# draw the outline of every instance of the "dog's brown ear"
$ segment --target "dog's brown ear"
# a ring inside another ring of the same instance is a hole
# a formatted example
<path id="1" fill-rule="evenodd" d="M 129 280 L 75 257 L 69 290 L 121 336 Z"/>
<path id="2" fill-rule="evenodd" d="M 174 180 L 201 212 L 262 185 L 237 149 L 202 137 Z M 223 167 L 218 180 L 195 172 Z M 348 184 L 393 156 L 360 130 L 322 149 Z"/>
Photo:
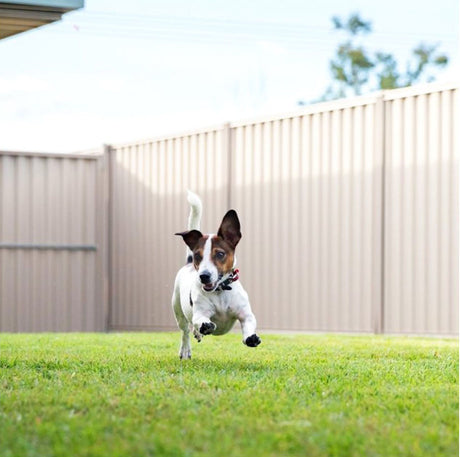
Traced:
<path id="1" fill-rule="evenodd" d="M 240 223 L 236 211 L 230 209 L 225 215 L 223 219 L 220 227 L 218 231 L 218 236 L 221 237 L 234 249 L 240 240 L 242 236 L 240 230 Z"/>
<path id="2" fill-rule="evenodd" d="M 201 232 L 197 230 L 192 230 L 183 232 L 177 233 L 174 234 L 177 235 L 182 236 L 183 240 L 192 251 L 194 250 L 197 244 L 199 239 L 203 236 Z"/>

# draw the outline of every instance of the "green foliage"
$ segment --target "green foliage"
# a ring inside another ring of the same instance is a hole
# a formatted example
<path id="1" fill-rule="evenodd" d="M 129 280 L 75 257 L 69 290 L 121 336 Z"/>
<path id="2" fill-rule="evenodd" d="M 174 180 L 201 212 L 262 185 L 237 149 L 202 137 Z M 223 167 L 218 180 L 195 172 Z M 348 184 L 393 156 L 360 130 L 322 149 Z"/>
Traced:
<path id="1" fill-rule="evenodd" d="M 409 86 L 424 80 L 431 82 L 434 78 L 433 72 L 447 65 L 449 59 L 446 55 L 437 53 L 438 45 L 427 45 L 422 43 L 413 49 L 411 61 L 407 63 L 405 72 L 400 72 L 398 63 L 392 54 L 381 51 L 371 53 L 357 41 L 360 37 L 372 33 L 372 23 L 362 19 L 358 13 L 354 13 L 346 20 L 333 16 L 332 21 L 335 30 L 344 32 L 348 36 L 348 40 L 338 45 L 335 57 L 330 62 L 331 75 L 333 82 L 320 100 L 327 100 L 341 98 L 350 95 L 359 95 L 366 91 L 384 89 L 391 89 Z"/>
<path id="2" fill-rule="evenodd" d="M 369 21 L 365 21 L 356 13 L 352 14 L 345 23 L 339 16 L 334 16 L 332 19 L 333 24 L 335 29 L 340 30 L 344 30 L 348 32 L 353 36 L 357 35 L 361 33 L 366 34 L 372 31 L 372 23 Z"/>
<path id="3" fill-rule="evenodd" d="M 376 66 L 378 66 L 379 70 L 377 74 L 378 82 L 378 87 L 381 89 L 392 89 L 398 86 L 398 82 L 401 76 L 398 71 L 398 67 L 397 62 L 392 54 L 377 52 L 375 58 L 376 56 Z"/>
<path id="4" fill-rule="evenodd" d="M 458 453 L 458 340 L 410 338 L 286 335 L 262 335 L 263 344 L 254 350 L 243 346 L 240 335 L 232 334 L 220 337 L 206 337 L 201 344 L 194 343 L 194 359 L 180 362 L 177 355 L 180 335 L 176 334 L 80 334 L 2 335 L 0 342 L 0 453 L 1 457 L 108 456 L 306 456 L 452 456 Z"/>
<path id="5" fill-rule="evenodd" d="M 435 55 L 438 46 L 434 45 L 427 45 L 422 43 L 413 50 L 414 62 L 411 62 L 413 69 L 409 67 L 407 71 L 406 84 L 404 85 L 410 85 L 419 82 L 424 72 L 431 66 L 444 67 L 448 62 L 448 58 L 444 55 Z M 429 82 L 435 78 L 431 74 L 427 78 Z"/>
<path id="6" fill-rule="evenodd" d="M 345 96 L 345 87 L 352 87 L 357 95 L 361 93 L 361 87 L 368 81 L 370 68 L 373 68 L 374 64 L 370 59 L 365 50 L 360 47 L 354 47 L 350 41 L 341 45 L 338 50 L 336 60 L 331 61 L 331 71 L 334 79 L 340 82 L 339 93 L 341 97 Z"/>

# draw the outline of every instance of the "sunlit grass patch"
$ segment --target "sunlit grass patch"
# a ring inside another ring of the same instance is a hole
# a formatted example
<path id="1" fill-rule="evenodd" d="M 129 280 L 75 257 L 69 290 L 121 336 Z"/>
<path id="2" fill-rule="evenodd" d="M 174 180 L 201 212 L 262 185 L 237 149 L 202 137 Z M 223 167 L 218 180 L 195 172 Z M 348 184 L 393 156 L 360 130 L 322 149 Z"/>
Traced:
<path id="1" fill-rule="evenodd" d="M 256 349 L 244 347 L 238 334 L 205 338 L 202 343 L 193 345 L 193 360 L 181 362 L 178 357 L 179 334 L 144 333 L 140 334 L 68 334 L 4 335 L 0 336 L 0 456 L 154 456 L 298 456 L 449 456 L 458 455 L 458 341 L 441 339 L 299 335 L 261 335 L 264 343 Z"/>

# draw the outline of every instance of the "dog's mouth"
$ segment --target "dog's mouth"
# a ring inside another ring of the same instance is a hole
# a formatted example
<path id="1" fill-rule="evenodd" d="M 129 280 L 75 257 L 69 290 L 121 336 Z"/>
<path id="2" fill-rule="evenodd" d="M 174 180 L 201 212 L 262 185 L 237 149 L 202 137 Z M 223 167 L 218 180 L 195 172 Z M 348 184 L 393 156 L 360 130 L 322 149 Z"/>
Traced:
<path id="1" fill-rule="evenodd" d="M 215 282 L 204 284 L 202 284 L 202 289 L 207 292 L 212 292 L 217 289 L 223 277 L 223 275 L 221 272 L 218 276 L 217 280 Z"/>
<path id="2" fill-rule="evenodd" d="M 202 286 L 203 290 L 207 292 L 213 292 L 217 285 L 217 281 L 213 283 L 203 284 Z"/>

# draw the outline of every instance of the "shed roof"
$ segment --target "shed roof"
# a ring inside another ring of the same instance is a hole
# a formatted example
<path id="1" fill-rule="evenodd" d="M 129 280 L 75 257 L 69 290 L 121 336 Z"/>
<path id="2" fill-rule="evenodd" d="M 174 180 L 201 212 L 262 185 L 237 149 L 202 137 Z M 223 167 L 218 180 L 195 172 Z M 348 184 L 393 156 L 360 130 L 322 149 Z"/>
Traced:
<path id="1" fill-rule="evenodd" d="M 64 13 L 84 7 L 84 0 L 12 0 L 4 1 L 0 0 L 0 39 L 26 31 L 47 24 L 60 20 Z"/>

